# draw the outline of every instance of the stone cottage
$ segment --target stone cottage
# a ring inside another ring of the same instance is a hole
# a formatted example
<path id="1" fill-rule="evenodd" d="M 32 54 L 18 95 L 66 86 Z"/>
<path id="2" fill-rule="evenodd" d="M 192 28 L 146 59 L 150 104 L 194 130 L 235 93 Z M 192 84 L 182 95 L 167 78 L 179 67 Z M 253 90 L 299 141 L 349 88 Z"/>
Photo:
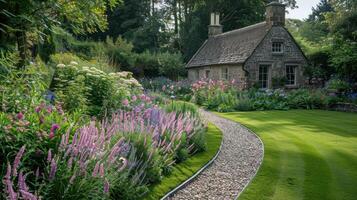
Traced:
<path id="1" fill-rule="evenodd" d="M 297 88 L 304 84 L 303 68 L 307 64 L 307 60 L 298 44 L 296 42 L 293 37 L 285 27 L 285 5 L 277 2 L 272 2 L 266 6 L 266 21 L 243 28 L 223 33 L 222 25 L 220 25 L 220 18 L 218 13 L 211 13 L 211 25 L 209 25 L 209 37 L 200 48 L 187 65 L 189 80 L 195 81 L 201 79 L 224 80 L 236 80 L 243 89 L 249 87 L 255 86 L 261 88 L 271 88 L 277 84 L 290 88 Z"/>

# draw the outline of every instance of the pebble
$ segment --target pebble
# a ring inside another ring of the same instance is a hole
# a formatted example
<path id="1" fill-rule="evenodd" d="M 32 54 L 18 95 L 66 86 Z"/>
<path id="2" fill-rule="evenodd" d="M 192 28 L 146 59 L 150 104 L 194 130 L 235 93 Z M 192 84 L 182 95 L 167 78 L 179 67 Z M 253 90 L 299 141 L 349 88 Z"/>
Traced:
<path id="1" fill-rule="evenodd" d="M 217 126 L 223 132 L 223 142 L 221 151 L 216 160 L 205 170 L 190 183 L 180 190 L 175 193 L 172 197 L 166 198 L 169 200 L 198 200 L 202 199 L 227 200 L 236 199 L 238 196 L 254 177 L 262 162 L 264 153 L 263 146 L 260 139 L 254 134 L 238 123 L 219 117 L 211 113 L 202 110 L 202 114 L 204 118 Z"/>

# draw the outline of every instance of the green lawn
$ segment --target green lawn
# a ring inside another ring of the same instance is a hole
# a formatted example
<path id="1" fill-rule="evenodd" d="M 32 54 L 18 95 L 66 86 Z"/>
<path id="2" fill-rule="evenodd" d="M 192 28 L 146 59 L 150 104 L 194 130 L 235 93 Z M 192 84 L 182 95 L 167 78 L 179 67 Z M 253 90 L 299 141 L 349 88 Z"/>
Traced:
<path id="1" fill-rule="evenodd" d="M 240 199 L 258 200 L 263 199 L 286 200 L 304 199 L 309 200 L 326 200 L 330 199 L 357 200 L 357 114 L 327 111 L 313 110 L 291 110 L 293 111 L 244 112 L 219 114 L 222 116 L 234 120 L 243 124 L 259 135 L 263 142 L 265 147 L 264 161 L 257 175 L 241 196 Z"/>
<path id="2" fill-rule="evenodd" d="M 182 163 L 175 165 L 171 175 L 167 177 L 164 177 L 161 183 L 150 188 L 150 192 L 145 199 L 150 200 L 158 200 L 169 192 L 192 176 L 213 158 L 217 153 L 221 143 L 222 139 L 222 133 L 218 128 L 209 123 L 207 133 L 207 144 L 208 148 L 206 152 L 199 153 L 190 158 Z"/>

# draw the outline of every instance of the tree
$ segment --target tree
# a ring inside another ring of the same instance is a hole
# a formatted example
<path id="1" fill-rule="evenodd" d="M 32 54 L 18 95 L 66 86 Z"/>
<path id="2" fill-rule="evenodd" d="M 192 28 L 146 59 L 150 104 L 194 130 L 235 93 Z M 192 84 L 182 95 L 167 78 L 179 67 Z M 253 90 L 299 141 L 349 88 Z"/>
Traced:
<path id="1" fill-rule="evenodd" d="M 343 78 L 347 79 L 352 82 L 357 82 L 357 20 L 357 1 L 353 0 L 331 0 L 330 2 L 334 10 L 333 12 L 329 12 L 326 16 L 326 22 L 329 26 L 333 40 L 333 47 L 331 59 L 331 63 L 336 69 Z"/>
<path id="2" fill-rule="evenodd" d="M 105 13 L 107 8 L 111 8 L 118 4 L 120 0 L 94 0 L 90 1 L 84 0 L 69 0 L 65 1 L 59 0 L 23 0 L 19 1 L 1 0 L 1 10 L 0 14 L 3 21 L 0 25 L 1 34 L 10 37 L 14 37 L 16 42 L 20 57 L 19 67 L 24 67 L 28 58 L 28 34 L 33 33 L 43 39 L 51 30 L 52 26 L 63 26 L 77 34 L 92 33 L 98 30 L 104 30 L 107 26 L 107 22 Z"/>

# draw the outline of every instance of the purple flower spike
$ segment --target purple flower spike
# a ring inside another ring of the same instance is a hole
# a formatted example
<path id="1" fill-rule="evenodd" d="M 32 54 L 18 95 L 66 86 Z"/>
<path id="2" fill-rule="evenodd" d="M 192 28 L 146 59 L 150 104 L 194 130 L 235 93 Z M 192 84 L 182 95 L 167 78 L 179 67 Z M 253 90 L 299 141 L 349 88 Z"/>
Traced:
<path id="1" fill-rule="evenodd" d="M 57 169 L 57 165 L 54 159 L 52 159 L 51 163 L 51 167 L 50 171 L 49 180 L 53 180 L 55 176 Z"/>
<path id="2" fill-rule="evenodd" d="M 37 200 L 37 197 L 31 193 L 27 191 L 21 190 L 20 191 L 21 195 L 23 199 L 30 200 Z"/>
<path id="3" fill-rule="evenodd" d="M 20 162 L 25 150 L 25 144 L 24 147 L 23 145 L 17 154 L 14 161 L 13 168 L 13 176 L 17 176 L 17 170 L 19 166 Z"/>
<path id="4" fill-rule="evenodd" d="M 47 158 L 47 162 L 50 163 L 52 159 L 52 154 L 51 149 L 49 149 Z"/>
<path id="5" fill-rule="evenodd" d="M 99 169 L 100 165 L 99 162 L 97 162 L 93 171 L 92 176 L 95 177 L 97 176 Z"/>
<path id="6" fill-rule="evenodd" d="M 110 186 L 108 181 L 106 178 L 104 181 L 104 191 L 105 193 L 109 193 Z"/>

